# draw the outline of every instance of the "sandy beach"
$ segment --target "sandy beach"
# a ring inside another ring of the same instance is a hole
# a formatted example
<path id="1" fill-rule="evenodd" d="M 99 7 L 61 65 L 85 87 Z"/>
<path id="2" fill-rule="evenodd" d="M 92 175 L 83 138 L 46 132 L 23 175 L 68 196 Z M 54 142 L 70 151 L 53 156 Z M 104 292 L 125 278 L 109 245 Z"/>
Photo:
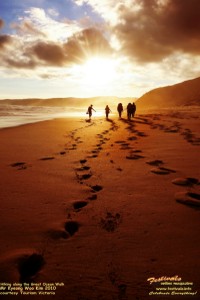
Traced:
<path id="1" fill-rule="evenodd" d="M 199 124 L 199 112 L 194 110 L 188 111 L 164 110 L 166 111 L 138 114 L 130 121 L 113 116 L 107 121 L 104 117 L 94 118 L 89 122 L 83 118 L 59 119 L 41 122 L 0 130 L 1 207 L 0 232 L 1 248 L 0 252 L 1 282 L 9 283 L 32 282 L 42 287 L 41 294 L 37 294 L 37 299 L 45 299 L 45 293 L 49 293 L 46 299 L 88 300 L 99 299 L 103 300 L 124 299 L 137 300 L 154 299 L 200 299 L 200 262 L 199 258 L 200 244 L 199 228 L 200 220 L 199 149 L 200 145 Z M 169 279 L 176 276 L 183 283 L 193 283 L 189 290 L 190 294 L 181 295 L 182 290 L 175 290 L 173 297 L 166 294 L 152 294 L 161 292 L 155 287 L 163 287 L 157 283 L 150 283 L 147 279 L 165 277 Z M 15 299 L 9 294 L 6 299 Z M 19 293 L 17 297 L 25 297 Z"/>

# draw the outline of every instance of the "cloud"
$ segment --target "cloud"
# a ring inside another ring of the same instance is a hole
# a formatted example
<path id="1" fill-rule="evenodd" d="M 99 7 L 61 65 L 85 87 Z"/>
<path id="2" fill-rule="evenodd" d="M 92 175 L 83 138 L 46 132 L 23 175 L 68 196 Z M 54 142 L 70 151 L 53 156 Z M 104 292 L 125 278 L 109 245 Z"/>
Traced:
<path id="1" fill-rule="evenodd" d="M 48 10 L 49 15 L 54 16 L 52 17 L 56 17 L 59 16 L 59 12 L 55 9 L 51 9 L 53 8 L 49 9 Z"/>
<path id="2" fill-rule="evenodd" d="M 51 43 L 39 42 L 30 49 L 30 53 L 32 53 L 40 60 L 44 62 L 48 65 L 61 66 L 64 64 L 65 58 L 64 52 L 62 47 L 61 46 L 54 43 Z"/>
<path id="3" fill-rule="evenodd" d="M 23 69 L 35 69 L 41 67 L 63 67 L 75 63 L 79 64 L 92 55 L 111 53 L 111 48 L 103 33 L 92 27 L 84 29 L 85 25 L 76 21 L 68 20 L 56 21 L 49 16 L 48 12 L 55 15 L 56 11 L 45 11 L 44 9 L 31 7 L 25 11 L 25 14 L 19 17 L 17 22 L 11 24 L 11 29 L 14 30 L 12 35 L 0 35 L 0 51 L 1 49 L 0 61 L 1 65 L 8 68 Z M 0 19 L 0 26 L 3 27 L 3 20 Z M 5 48 L 6 44 L 10 47 Z"/>
<path id="4" fill-rule="evenodd" d="M 11 38 L 9 35 L 0 35 L 0 52 L 6 45 L 10 44 L 12 39 Z M 1 18 L 0 20 L 0 29 L 3 28 L 4 24 L 4 22 Z"/>
<path id="5" fill-rule="evenodd" d="M 3 28 L 4 24 L 4 22 L 1 18 L 0 20 L 0 29 Z"/>
<path id="6" fill-rule="evenodd" d="M 8 35 L 0 35 L 0 50 L 4 48 L 6 45 L 10 44 L 12 40 L 10 36 Z"/>
<path id="7" fill-rule="evenodd" d="M 45 11 L 45 10 L 40 8 L 32 7 L 25 11 L 26 15 L 26 16 L 21 19 L 21 23 L 25 22 L 26 23 L 30 24 L 33 28 L 47 37 L 47 39 L 55 42 L 58 41 L 63 41 L 70 37 L 74 34 L 82 29 L 79 24 L 75 21 L 68 20 L 64 21 L 57 21 L 51 18 L 55 16 L 56 12 L 55 10 L 54 12 L 54 16 L 52 10 Z"/>
<path id="8" fill-rule="evenodd" d="M 46 36 L 45 33 L 44 33 L 35 26 L 31 21 L 26 20 L 20 23 L 21 24 L 13 23 L 11 27 L 19 32 L 20 35 L 26 35 L 41 36 L 45 37 Z"/>
<path id="9" fill-rule="evenodd" d="M 67 64 L 76 63 L 80 63 L 93 55 L 103 54 L 106 55 L 112 52 L 108 42 L 98 30 L 94 28 L 90 28 L 82 31 L 72 36 L 67 42 L 62 45 L 50 43 L 46 43 L 42 42 L 35 45 L 32 49 L 33 53 L 41 60 L 42 60 L 48 64 L 53 65 L 62 66 Z"/>
<path id="10" fill-rule="evenodd" d="M 12 40 L 12 45 L 9 50 L 5 52 L 1 59 L 3 65 L 9 67 L 21 69 L 34 69 L 38 67 L 50 66 L 57 67 L 63 67 L 67 66 L 71 64 L 80 64 L 92 56 L 99 55 L 109 55 L 113 52 L 108 42 L 102 34 L 102 33 L 95 28 L 89 28 L 81 31 L 75 34 L 71 37 L 64 43 L 60 42 L 55 42 L 43 39 L 37 40 L 27 41 L 22 38 L 16 38 Z M 0 36 L 0 48 L 2 48 L 5 44 L 10 42 L 11 38 L 8 36 Z"/>
<path id="11" fill-rule="evenodd" d="M 118 5 L 118 1 L 114 0 L 100 0 L 102 1 L 96 0 L 74 0 L 77 5 L 81 6 L 85 4 L 90 5 L 96 13 L 98 13 L 103 19 L 111 24 L 115 24 L 116 23 L 118 18 L 118 14 L 116 9 Z M 125 0 L 124 1 L 125 4 L 128 1 L 130 2 L 130 0 Z"/>
<path id="12" fill-rule="evenodd" d="M 7 65 L 7 66 L 18 69 L 34 69 L 36 66 L 36 62 L 34 60 L 29 58 L 30 57 L 24 57 L 22 60 L 22 58 L 17 60 L 12 58 L 7 57 L 6 59 L 5 57 L 5 61 Z"/>
<path id="13" fill-rule="evenodd" d="M 102 34 L 101 32 L 94 28 L 88 28 L 78 33 L 71 38 L 64 46 L 67 55 L 69 60 L 72 61 L 81 63 L 92 56 L 104 55 L 106 56 L 111 54 L 112 50 L 109 44 L 109 43 Z"/>
<path id="14" fill-rule="evenodd" d="M 131 10 L 124 7 L 119 10 L 120 22 L 114 29 L 116 36 L 121 42 L 123 51 L 130 56 L 134 57 L 141 62 L 161 61 L 161 60 L 177 51 L 184 53 L 196 54 L 200 54 L 200 42 L 199 38 L 200 22 L 200 2 L 197 0 L 184 1 L 178 0 L 165 1 L 151 0 L 150 1 L 138 0 L 141 4 L 141 9 L 134 14 L 134 6 Z"/>
<path id="15" fill-rule="evenodd" d="M 94 10 L 100 14 L 110 26 L 110 30 L 121 49 L 121 52 L 133 59 L 141 63 L 158 62 L 171 55 L 177 52 L 195 55 L 200 55 L 200 41 L 199 37 L 200 27 L 200 0 L 126 0 L 122 1 L 104 0 L 100 1 L 94 0 L 76 0 L 76 3 L 80 5 L 86 3 L 92 6 Z"/>

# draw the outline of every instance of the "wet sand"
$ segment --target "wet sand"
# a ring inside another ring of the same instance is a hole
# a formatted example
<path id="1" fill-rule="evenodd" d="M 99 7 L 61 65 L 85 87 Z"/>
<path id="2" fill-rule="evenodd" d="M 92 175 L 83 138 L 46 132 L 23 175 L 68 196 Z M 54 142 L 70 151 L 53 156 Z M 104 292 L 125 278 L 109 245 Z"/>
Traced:
<path id="1" fill-rule="evenodd" d="M 94 118 L 90 123 L 83 119 L 59 119 L 0 130 L 1 207 L 0 232 L 1 247 L 0 254 L 1 277 L 0 282 L 10 282 L 61 283 L 65 285 L 56 288 L 55 295 L 48 295 L 48 299 L 65 299 L 70 300 L 103 299 L 171 299 L 164 295 L 149 296 L 150 291 L 155 291 L 155 285 L 150 285 L 147 278 L 154 278 L 180 276 L 183 282 L 193 282 L 193 291 L 198 293 L 193 296 L 184 296 L 184 299 L 200 299 L 200 262 L 199 258 L 200 244 L 199 228 L 200 220 L 199 150 L 200 145 L 199 124 L 199 115 L 195 111 L 185 112 L 166 111 L 162 113 L 137 114 L 133 121 L 119 120 L 116 115 L 107 121 L 103 118 Z M 182 299 L 182 295 L 174 295 L 172 299 Z M 44 295 L 37 295 L 37 299 L 43 299 Z M 14 297 L 6 296 L 8 300 Z M 21 299 L 25 296 L 16 296 Z"/>

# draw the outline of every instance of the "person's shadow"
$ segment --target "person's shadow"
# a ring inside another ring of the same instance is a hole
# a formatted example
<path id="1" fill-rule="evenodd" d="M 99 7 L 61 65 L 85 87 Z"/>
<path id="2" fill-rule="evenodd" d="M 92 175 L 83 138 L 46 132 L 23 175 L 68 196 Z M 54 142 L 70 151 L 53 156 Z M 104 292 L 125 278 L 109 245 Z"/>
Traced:
<path id="1" fill-rule="evenodd" d="M 112 119 L 106 118 L 106 122 L 107 121 L 111 123 L 115 123 L 114 122 Z"/>

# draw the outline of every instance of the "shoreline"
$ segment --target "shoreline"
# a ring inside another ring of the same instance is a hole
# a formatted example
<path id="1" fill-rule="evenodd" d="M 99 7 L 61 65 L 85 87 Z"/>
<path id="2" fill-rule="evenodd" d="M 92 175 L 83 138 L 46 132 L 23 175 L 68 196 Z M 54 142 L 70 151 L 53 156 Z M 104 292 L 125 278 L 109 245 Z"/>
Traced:
<path id="1" fill-rule="evenodd" d="M 27 120 L 28 117 L 24 118 L 24 115 L 13 115 L 9 116 L 3 115 L 2 114 L 1 121 L 3 125 L 0 124 L 0 130 L 6 128 L 15 127 L 28 124 L 32 124 L 44 121 L 52 120 L 57 119 L 69 119 L 73 118 L 78 119 L 83 119 L 85 115 L 84 113 L 83 113 L 84 109 L 84 107 L 82 112 L 73 112 L 73 108 L 71 112 L 65 112 L 65 114 L 61 113 L 55 114 L 51 116 L 51 114 L 45 113 L 43 117 L 41 117 L 39 113 L 36 113 L 36 114 L 32 116 Z M 136 112 L 136 115 L 151 114 L 161 114 L 165 115 L 166 113 L 170 113 L 174 112 L 176 114 L 178 111 L 180 114 L 187 113 L 193 113 L 197 115 L 200 110 L 200 106 L 185 106 L 181 107 L 155 108 L 151 107 L 144 109 L 139 107 Z M 97 110 L 97 115 L 94 114 L 93 118 L 103 118 L 105 115 L 104 109 L 98 107 Z M 122 117 L 126 119 L 126 104 L 124 107 L 124 111 Z M 116 112 L 110 114 L 111 118 L 118 116 L 117 110 Z M 7 122 L 13 122 L 13 119 L 16 119 L 16 124 L 14 124 L 10 123 L 10 125 L 6 125 Z M 51 110 L 54 107 L 50 107 Z M 65 110 L 68 107 L 64 107 Z M 2 119 L 6 117 L 6 120 Z M 45 105 L 43 108 L 46 109 Z M 23 107 L 26 108 L 26 106 Z M 21 117 L 21 122 L 20 120 Z"/>

